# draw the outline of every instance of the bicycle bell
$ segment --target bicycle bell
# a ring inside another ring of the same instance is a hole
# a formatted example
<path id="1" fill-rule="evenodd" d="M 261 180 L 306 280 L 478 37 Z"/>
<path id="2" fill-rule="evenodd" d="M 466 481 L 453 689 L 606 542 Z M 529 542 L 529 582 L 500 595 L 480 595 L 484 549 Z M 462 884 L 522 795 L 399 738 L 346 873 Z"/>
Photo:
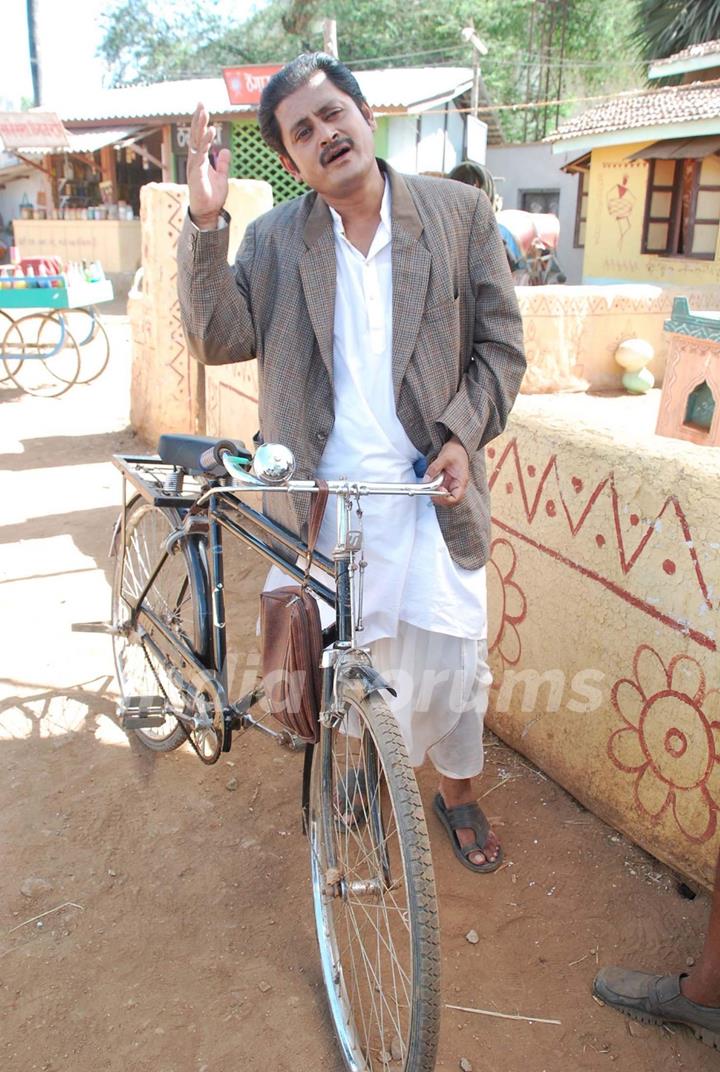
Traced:
<path id="1" fill-rule="evenodd" d="M 252 471 L 257 478 L 269 484 L 278 484 L 290 479 L 295 472 L 296 464 L 294 456 L 291 450 L 281 444 L 263 443 L 256 451 L 253 458 Z"/>

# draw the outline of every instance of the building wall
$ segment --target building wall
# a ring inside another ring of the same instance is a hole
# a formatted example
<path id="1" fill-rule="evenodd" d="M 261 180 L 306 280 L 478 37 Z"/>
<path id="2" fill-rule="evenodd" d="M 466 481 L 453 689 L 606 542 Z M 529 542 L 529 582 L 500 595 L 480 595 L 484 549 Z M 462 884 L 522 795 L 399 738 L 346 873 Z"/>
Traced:
<path id="1" fill-rule="evenodd" d="M 720 584 L 720 566 L 715 518 L 720 507 L 720 451 L 654 435 L 659 391 L 643 397 L 580 395 L 523 396 L 516 405 L 505 434 L 487 448 L 488 477 L 492 495 L 493 540 L 487 569 L 489 645 L 494 682 L 488 721 L 493 730 L 605 820 L 678 871 L 711 886 L 720 835 L 720 766 L 717 733 L 720 705 L 717 674 L 718 614 L 715 594 Z"/>
<path id="2" fill-rule="evenodd" d="M 382 143 L 386 148 L 386 160 L 398 171 L 410 174 L 434 173 L 439 175 L 446 174 L 463 160 L 464 122 L 459 114 L 451 107 L 446 118 L 444 113 L 436 112 L 421 116 L 403 115 L 384 117 L 383 125 L 387 132 L 383 132 Z M 376 137 L 377 152 L 381 156 L 380 143 Z"/>
<path id="3" fill-rule="evenodd" d="M 522 191 L 555 189 L 559 191 L 559 206 L 560 234 L 558 250 L 558 259 L 570 285 L 582 282 L 583 250 L 574 246 L 574 233 L 579 179 L 577 175 L 568 175 L 560 169 L 572 158 L 569 154 L 554 155 L 550 146 L 537 143 L 499 147 L 489 146 L 487 150 L 487 165 L 496 180 L 497 190 L 503 199 L 503 209 L 522 209 Z"/>
<path id="4" fill-rule="evenodd" d="M 649 164 L 645 161 L 631 161 L 627 158 L 650 143 L 642 142 L 592 150 L 590 171 L 586 249 L 583 271 L 583 282 L 598 283 L 629 281 L 681 285 L 699 285 L 720 283 L 720 236 L 713 261 L 641 253 L 642 233 Z"/>

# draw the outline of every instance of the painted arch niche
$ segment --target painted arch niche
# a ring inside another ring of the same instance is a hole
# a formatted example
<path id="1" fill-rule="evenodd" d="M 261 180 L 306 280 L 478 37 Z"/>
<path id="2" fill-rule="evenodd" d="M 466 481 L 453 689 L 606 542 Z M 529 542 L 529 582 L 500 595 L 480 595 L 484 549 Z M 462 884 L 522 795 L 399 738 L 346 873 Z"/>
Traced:
<path id="1" fill-rule="evenodd" d="M 716 406 L 716 400 L 712 390 L 707 380 L 703 380 L 688 395 L 683 424 L 700 432 L 709 433 L 712 423 Z"/>

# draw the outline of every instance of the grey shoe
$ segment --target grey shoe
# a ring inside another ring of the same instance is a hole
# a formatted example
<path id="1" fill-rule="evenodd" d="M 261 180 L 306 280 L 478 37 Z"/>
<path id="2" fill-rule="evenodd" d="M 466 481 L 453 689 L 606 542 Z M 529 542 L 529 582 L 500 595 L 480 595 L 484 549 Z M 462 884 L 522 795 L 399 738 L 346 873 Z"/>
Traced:
<path id="1" fill-rule="evenodd" d="M 663 976 L 615 967 L 601 969 L 595 978 L 592 989 L 597 998 L 626 1015 L 641 1022 L 659 1025 L 665 1023 L 682 1024 L 691 1028 L 697 1039 L 714 1048 L 720 1049 L 720 1008 L 703 1006 L 688 999 L 681 994 L 680 982 L 686 973 L 669 976 Z"/>

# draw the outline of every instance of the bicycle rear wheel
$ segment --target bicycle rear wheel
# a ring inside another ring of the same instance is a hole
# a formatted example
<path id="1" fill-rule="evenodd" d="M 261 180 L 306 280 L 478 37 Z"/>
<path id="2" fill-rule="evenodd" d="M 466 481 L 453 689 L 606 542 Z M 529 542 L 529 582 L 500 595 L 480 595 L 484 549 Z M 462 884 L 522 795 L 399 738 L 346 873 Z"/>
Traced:
<path id="1" fill-rule="evenodd" d="M 119 552 L 116 560 L 112 592 L 113 647 L 118 681 L 123 699 L 163 697 L 167 713 L 163 726 L 134 729 L 136 736 L 149 749 L 166 752 L 178 747 L 188 738 L 184 728 L 169 711 L 186 711 L 192 702 L 190 695 L 171 679 L 167 669 L 148 643 L 125 629 L 130 618 L 130 606 L 136 603 L 162 556 L 167 539 L 180 525 L 180 517 L 175 511 L 158 509 L 140 498 L 129 504 L 125 519 L 125 550 Z M 144 597 L 143 604 L 198 654 L 205 655 L 209 644 L 207 609 L 203 585 L 204 575 L 197 547 L 187 539 L 177 543 Z M 216 741 L 207 739 L 207 750 L 216 748 Z M 195 732 L 195 740 L 202 748 L 203 736 Z"/>
<path id="2" fill-rule="evenodd" d="M 353 732 L 323 728 L 313 765 L 308 826 L 315 918 L 324 980 L 333 1023 L 348 1072 L 387 1072 L 389 1067 L 407 1072 L 430 1072 L 435 1068 L 440 1008 L 440 968 L 438 922 L 430 846 L 418 788 L 396 720 L 382 698 L 374 693 L 365 698 L 358 692 L 342 722 Z"/>

